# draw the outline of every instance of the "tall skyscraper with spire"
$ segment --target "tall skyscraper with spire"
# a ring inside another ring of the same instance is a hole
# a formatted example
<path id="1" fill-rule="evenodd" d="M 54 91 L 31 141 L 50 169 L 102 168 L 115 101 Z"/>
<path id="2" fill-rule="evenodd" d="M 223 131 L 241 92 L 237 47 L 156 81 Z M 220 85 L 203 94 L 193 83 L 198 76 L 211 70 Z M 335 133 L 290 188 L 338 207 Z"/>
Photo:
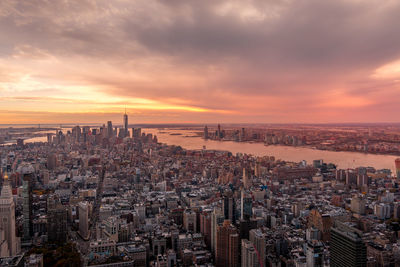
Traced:
<path id="1" fill-rule="evenodd" d="M 11 187 L 8 179 L 7 172 L 4 177 L 4 182 L 1 190 L 0 201 L 0 229 L 3 233 L 2 237 L 3 237 L 7 244 L 8 250 L 8 256 L 14 256 L 18 254 L 20 249 L 20 245 L 19 238 L 16 237 L 15 207 L 14 201 L 13 199 Z"/>
<path id="2" fill-rule="evenodd" d="M 125 108 L 125 113 L 123 118 L 124 122 L 124 137 L 129 137 L 128 121 L 128 116 L 126 112 L 126 110 Z"/>

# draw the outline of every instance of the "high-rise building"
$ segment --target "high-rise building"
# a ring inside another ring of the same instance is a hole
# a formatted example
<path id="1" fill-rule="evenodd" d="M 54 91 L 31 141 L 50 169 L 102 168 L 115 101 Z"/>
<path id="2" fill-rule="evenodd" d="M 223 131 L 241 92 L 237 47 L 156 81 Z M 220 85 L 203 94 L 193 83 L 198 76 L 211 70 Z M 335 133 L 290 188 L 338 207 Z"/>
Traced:
<path id="1" fill-rule="evenodd" d="M 365 198 L 359 197 L 361 196 L 353 196 L 353 197 L 351 200 L 351 211 L 358 214 L 363 215 L 365 215 L 366 209 L 366 202 Z"/>
<path id="2" fill-rule="evenodd" d="M 242 128 L 239 135 L 239 139 L 240 141 L 244 141 L 246 139 L 245 128 Z"/>
<path id="3" fill-rule="evenodd" d="M 240 239 L 249 239 L 249 236 L 250 230 L 258 228 L 257 227 L 257 220 L 253 218 L 246 220 L 239 220 L 239 226 L 238 224 Z"/>
<path id="4" fill-rule="evenodd" d="M 339 169 L 335 171 L 335 177 L 337 181 L 342 182 L 346 180 L 346 170 L 340 169 Z"/>
<path id="5" fill-rule="evenodd" d="M 261 166 L 260 162 L 256 162 L 255 166 L 254 167 L 254 172 L 256 177 L 259 178 L 261 177 Z"/>
<path id="6" fill-rule="evenodd" d="M 244 188 L 249 189 L 252 185 L 252 183 L 250 179 L 249 174 L 246 168 L 243 168 L 243 184 Z"/>
<path id="7" fill-rule="evenodd" d="M 241 267 L 257 267 L 261 266 L 261 265 L 259 261 L 259 256 L 253 244 L 253 243 L 246 239 L 242 239 L 241 244 Z"/>
<path id="8" fill-rule="evenodd" d="M 216 267 L 224 267 L 228 266 L 232 267 L 236 267 L 240 266 L 239 261 L 239 243 L 240 239 L 239 237 L 238 230 L 231 224 L 230 220 L 225 220 L 222 226 L 217 226 L 217 242 L 215 258 L 216 258 Z"/>
<path id="9" fill-rule="evenodd" d="M 209 249 L 211 248 L 211 215 L 210 211 L 203 211 L 200 215 L 200 231 L 204 237 L 204 240 L 206 244 Z"/>
<path id="10" fill-rule="evenodd" d="M 141 128 L 132 128 L 132 135 L 133 135 L 132 137 L 136 139 L 142 138 L 141 137 Z"/>
<path id="11" fill-rule="evenodd" d="M 24 139 L 20 138 L 17 138 L 17 147 L 21 149 L 22 148 L 24 147 Z"/>
<path id="12" fill-rule="evenodd" d="M 242 189 L 241 196 L 241 219 L 243 220 L 247 220 L 251 218 L 252 214 L 252 206 L 253 200 L 251 196 L 243 190 Z"/>
<path id="13" fill-rule="evenodd" d="M 74 141 L 79 142 L 81 137 L 81 128 L 78 126 L 76 126 L 72 128 L 72 136 L 74 140 Z"/>
<path id="14" fill-rule="evenodd" d="M 197 217 L 195 212 L 189 209 L 188 209 L 184 211 L 183 216 L 183 225 L 185 230 L 190 232 L 195 233 L 197 228 Z"/>
<path id="15" fill-rule="evenodd" d="M 398 158 L 395 160 L 396 174 L 397 178 L 400 179 L 400 158 Z"/>
<path id="16" fill-rule="evenodd" d="M 8 256 L 14 256 L 18 254 L 20 250 L 20 245 L 19 238 L 16 237 L 15 207 L 10 184 L 6 173 L 4 177 L 4 182 L 1 190 L 0 201 L 0 227 L 4 232 L 4 238 L 7 244 Z"/>
<path id="17" fill-rule="evenodd" d="M 126 110 L 125 113 L 123 117 L 124 125 L 124 137 L 129 137 L 128 121 L 128 115 L 126 114 Z"/>
<path id="18" fill-rule="evenodd" d="M 49 154 L 47 158 L 47 169 L 50 170 L 54 170 L 56 168 L 57 164 L 57 159 L 56 154 L 52 153 L 53 154 Z"/>
<path id="19" fill-rule="evenodd" d="M 79 202 L 78 206 L 79 218 L 79 233 L 83 239 L 87 240 L 89 237 L 89 210 L 90 206 L 88 202 Z"/>
<path id="20" fill-rule="evenodd" d="M 47 221 L 48 241 L 51 243 L 57 243 L 62 244 L 67 241 L 67 219 L 68 213 L 66 207 L 62 205 L 59 199 L 54 195 L 48 197 L 47 204 Z"/>
<path id="21" fill-rule="evenodd" d="M 260 229 L 252 229 L 249 234 L 249 238 L 252 243 L 253 244 L 255 249 L 257 250 L 259 257 L 260 266 L 265 266 L 266 252 L 266 238 L 264 234 L 262 233 Z"/>
<path id="22" fill-rule="evenodd" d="M 321 237 L 322 241 L 326 242 L 330 240 L 330 230 L 332 226 L 332 219 L 330 215 L 328 214 L 324 214 L 320 213 L 317 209 L 312 209 L 314 210 L 311 210 L 309 215 L 308 218 L 308 226 L 309 228 L 314 227 L 318 229 L 321 233 Z"/>
<path id="23" fill-rule="evenodd" d="M 348 169 L 347 171 L 346 169 L 346 176 L 345 181 L 346 185 L 356 185 L 357 183 L 357 173 L 353 170 Z"/>
<path id="24" fill-rule="evenodd" d="M 22 186 L 23 208 L 23 241 L 30 241 L 33 234 L 33 217 L 32 202 L 33 198 L 32 194 L 34 178 L 34 169 L 32 165 L 28 164 L 23 164 L 18 168 L 18 172 L 22 175 Z"/>
<path id="25" fill-rule="evenodd" d="M 216 136 L 218 139 L 222 138 L 222 135 L 221 128 L 220 124 L 218 124 L 217 129 Z"/>
<path id="26" fill-rule="evenodd" d="M 217 227 L 223 223 L 225 218 L 224 219 L 224 215 L 223 210 L 215 208 L 211 214 L 211 251 L 214 252 L 215 252 L 216 248 L 217 238 Z"/>
<path id="27" fill-rule="evenodd" d="M 331 229 L 330 254 L 330 266 L 334 267 L 343 266 L 352 266 L 357 267 L 366 266 L 367 262 L 367 250 L 365 245 L 361 237 L 362 232 L 345 224 L 340 222 L 336 222 L 336 226 Z"/>
<path id="28" fill-rule="evenodd" d="M 232 193 L 227 195 L 225 195 L 223 199 L 223 207 L 224 217 L 226 220 L 230 220 L 232 223 L 236 223 L 236 203 Z"/>
<path id="29" fill-rule="evenodd" d="M 208 129 L 207 124 L 204 128 L 204 139 L 208 139 L 209 138 L 208 133 Z"/>
<path id="30" fill-rule="evenodd" d="M 306 253 L 307 267 L 323 267 L 324 265 L 324 260 L 323 256 L 324 248 L 322 242 L 315 240 L 311 240 L 307 242 L 307 251 Z"/>
<path id="31" fill-rule="evenodd" d="M 112 121 L 108 121 L 107 124 L 107 137 L 110 138 L 114 136 L 113 131 Z"/>

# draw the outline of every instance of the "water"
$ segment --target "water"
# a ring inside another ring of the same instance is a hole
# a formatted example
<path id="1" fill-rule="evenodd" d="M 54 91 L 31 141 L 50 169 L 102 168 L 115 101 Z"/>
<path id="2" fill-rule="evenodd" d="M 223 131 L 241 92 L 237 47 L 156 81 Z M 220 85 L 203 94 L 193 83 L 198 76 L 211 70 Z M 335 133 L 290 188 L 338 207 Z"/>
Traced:
<path id="1" fill-rule="evenodd" d="M 344 169 L 349 168 L 354 168 L 362 166 L 368 167 L 369 166 L 379 169 L 386 169 L 395 170 L 394 161 L 398 156 L 370 154 L 354 152 L 346 152 L 326 151 L 303 147 L 284 146 L 280 145 L 266 146 L 262 143 L 250 143 L 227 141 L 223 141 L 205 140 L 199 137 L 184 137 L 195 135 L 193 130 L 182 130 L 168 129 L 164 130 L 152 129 L 143 129 L 142 132 L 151 133 L 157 135 L 158 141 L 164 143 L 172 145 L 179 145 L 184 148 L 189 149 L 202 149 L 205 145 L 207 149 L 224 150 L 234 153 L 242 153 L 251 154 L 257 156 L 275 156 L 276 159 L 280 159 L 288 161 L 298 162 L 305 160 L 309 163 L 317 159 L 322 159 L 327 163 L 334 163 L 340 168 Z M 180 133 L 183 135 L 170 135 L 170 133 Z"/>
<path id="2" fill-rule="evenodd" d="M 355 168 L 361 166 L 370 166 L 379 169 L 389 169 L 395 171 L 394 161 L 398 156 L 369 154 L 354 152 L 344 152 L 326 151 L 303 147 L 297 147 L 277 145 L 266 146 L 262 143 L 247 143 L 228 141 L 223 141 L 205 140 L 199 137 L 186 137 L 189 136 L 195 136 L 194 130 L 166 129 L 144 128 L 141 132 L 150 133 L 157 135 L 159 142 L 165 143 L 169 145 L 178 145 L 186 149 L 202 149 L 204 145 L 207 149 L 222 150 L 229 151 L 235 154 L 242 153 L 251 154 L 257 156 L 275 156 L 276 159 L 298 162 L 305 160 L 309 163 L 316 159 L 322 159 L 328 163 L 334 163 L 340 168 L 344 169 L 349 168 Z M 31 142 L 47 142 L 47 136 L 37 137 L 24 140 L 26 143 Z M 65 134 L 71 128 L 62 128 Z M 182 135 L 169 135 L 172 133 L 177 133 Z"/>

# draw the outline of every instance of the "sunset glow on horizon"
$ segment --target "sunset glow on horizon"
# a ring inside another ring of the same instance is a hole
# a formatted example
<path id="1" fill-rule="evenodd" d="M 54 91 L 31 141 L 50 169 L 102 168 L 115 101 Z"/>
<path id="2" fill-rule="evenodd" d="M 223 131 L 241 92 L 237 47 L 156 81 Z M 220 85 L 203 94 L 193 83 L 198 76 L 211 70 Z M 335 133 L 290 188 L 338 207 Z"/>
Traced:
<path id="1" fill-rule="evenodd" d="M 1 0 L 0 8 L 0 124 L 23 123 L 102 123 L 108 120 L 120 120 L 125 108 L 130 117 L 130 123 L 215 123 L 220 122 L 245 123 L 399 122 L 400 76 L 400 36 L 397 29 L 400 1 L 361 1 L 347 0 L 331 1 L 309 0 L 298 1 L 290 0 L 269 1 L 257 0 L 139 0 L 135 1 L 119 0 L 20 1 Z"/>

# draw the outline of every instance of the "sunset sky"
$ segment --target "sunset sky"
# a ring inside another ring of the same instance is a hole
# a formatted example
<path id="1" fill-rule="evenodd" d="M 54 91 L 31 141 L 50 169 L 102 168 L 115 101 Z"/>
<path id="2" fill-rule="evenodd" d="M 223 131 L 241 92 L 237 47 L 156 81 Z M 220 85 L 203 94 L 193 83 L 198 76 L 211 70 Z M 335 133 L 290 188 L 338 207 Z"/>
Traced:
<path id="1" fill-rule="evenodd" d="M 186 122 L 199 123 L 232 122 L 299 123 L 350 122 L 400 122 L 400 0 L 390 0 L 212 0 L 0 0 L 0 123 L 95 123 L 109 120 L 122 121 L 122 114 L 126 107 L 131 123 L 157 123 Z"/>

